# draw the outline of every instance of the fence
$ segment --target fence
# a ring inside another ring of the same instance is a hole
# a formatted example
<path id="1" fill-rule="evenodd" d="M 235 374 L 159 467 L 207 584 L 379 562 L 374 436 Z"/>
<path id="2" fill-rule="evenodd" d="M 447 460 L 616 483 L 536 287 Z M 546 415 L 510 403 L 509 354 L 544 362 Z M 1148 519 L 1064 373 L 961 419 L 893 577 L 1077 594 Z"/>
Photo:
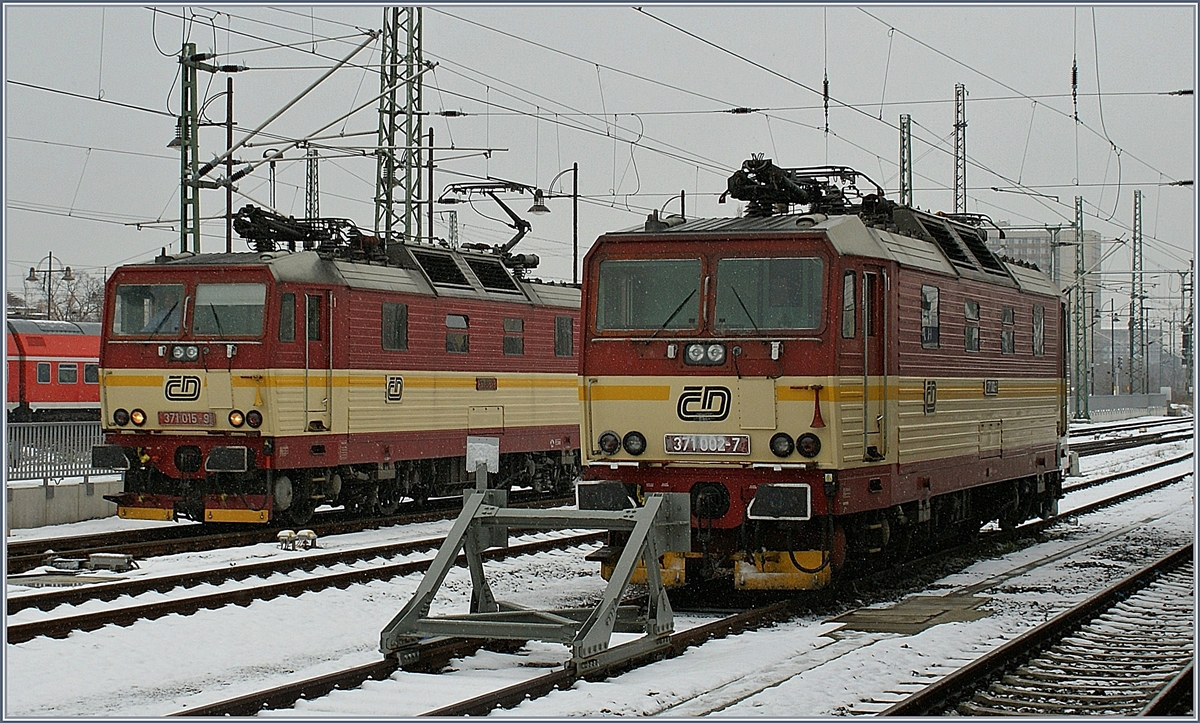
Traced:
<path id="1" fill-rule="evenodd" d="M 7 425 L 7 480 L 53 479 L 113 474 L 114 470 L 93 468 L 91 464 L 92 445 L 103 443 L 100 422 L 55 422 L 51 423 L 11 423 Z"/>

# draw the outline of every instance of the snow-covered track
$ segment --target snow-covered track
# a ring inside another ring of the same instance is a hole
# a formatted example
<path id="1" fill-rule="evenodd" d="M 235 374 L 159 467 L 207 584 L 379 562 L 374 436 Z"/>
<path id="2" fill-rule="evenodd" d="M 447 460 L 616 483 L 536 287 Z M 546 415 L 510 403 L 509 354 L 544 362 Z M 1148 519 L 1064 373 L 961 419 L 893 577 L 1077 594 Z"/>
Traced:
<path id="1" fill-rule="evenodd" d="M 1121 581 L 880 713 L 904 716 L 951 714 L 964 715 L 1171 715 L 1191 691 L 1194 627 L 1194 577 L 1193 546 L 1189 544 Z"/>

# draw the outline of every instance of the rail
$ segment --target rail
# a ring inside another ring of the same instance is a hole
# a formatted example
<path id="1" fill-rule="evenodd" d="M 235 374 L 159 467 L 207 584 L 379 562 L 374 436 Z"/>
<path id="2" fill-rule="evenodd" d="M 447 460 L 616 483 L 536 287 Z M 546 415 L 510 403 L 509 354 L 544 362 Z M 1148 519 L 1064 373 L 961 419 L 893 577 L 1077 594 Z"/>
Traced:
<path id="1" fill-rule="evenodd" d="M 11 423 L 7 425 L 7 479 L 11 481 L 40 479 L 44 480 L 112 474 L 114 470 L 93 468 L 91 461 L 92 446 L 103 442 L 100 422 Z"/>

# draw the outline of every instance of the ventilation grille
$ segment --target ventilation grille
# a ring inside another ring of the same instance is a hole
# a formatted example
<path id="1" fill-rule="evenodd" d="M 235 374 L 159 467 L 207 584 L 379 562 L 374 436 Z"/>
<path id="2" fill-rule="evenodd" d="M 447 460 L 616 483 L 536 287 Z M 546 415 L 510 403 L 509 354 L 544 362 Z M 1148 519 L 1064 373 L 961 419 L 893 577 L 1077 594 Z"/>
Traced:
<path id="1" fill-rule="evenodd" d="M 953 263 L 968 268 L 976 268 L 976 264 L 972 261 L 949 228 L 942 224 L 932 220 L 921 219 L 922 226 L 926 229 Z"/>
<path id="2" fill-rule="evenodd" d="M 961 231 L 959 236 L 986 272 L 1008 276 L 1006 271 L 1002 264 L 987 246 L 984 240 L 978 233 L 969 231 Z"/>
<path id="3" fill-rule="evenodd" d="M 441 254 L 415 250 L 411 252 L 430 279 L 435 284 L 440 284 L 470 287 L 470 283 L 458 266 L 450 256 Z"/>
<path id="4" fill-rule="evenodd" d="M 488 259 L 466 258 L 466 262 L 478 278 L 485 289 L 499 291 L 520 292 L 512 279 L 503 267 L 500 262 Z"/>

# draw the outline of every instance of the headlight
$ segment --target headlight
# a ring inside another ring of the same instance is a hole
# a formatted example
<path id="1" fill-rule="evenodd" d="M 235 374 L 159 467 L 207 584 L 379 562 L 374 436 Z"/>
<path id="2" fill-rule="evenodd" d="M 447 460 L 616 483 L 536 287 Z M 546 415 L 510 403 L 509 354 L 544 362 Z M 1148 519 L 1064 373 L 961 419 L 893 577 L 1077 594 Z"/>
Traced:
<path id="1" fill-rule="evenodd" d="M 647 444 L 646 439 L 640 432 L 632 431 L 625 435 L 622 441 L 622 446 L 628 454 L 635 456 L 641 455 L 646 450 Z"/>
<path id="2" fill-rule="evenodd" d="M 113 420 L 116 425 L 121 426 L 126 426 L 130 420 L 130 415 L 128 411 L 122 408 L 116 409 L 113 414 Z"/>
<path id="3" fill-rule="evenodd" d="M 146 415 L 144 411 L 140 409 L 135 409 L 130 413 L 129 417 L 135 426 L 141 426 L 145 424 L 146 420 Z"/>
<path id="4" fill-rule="evenodd" d="M 199 357 L 199 348 L 194 345 L 176 345 L 171 348 L 171 357 L 172 361 L 196 361 Z"/>
<path id="5" fill-rule="evenodd" d="M 188 360 L 193 361 L 198 360 L 199 352 L 198 347 L 194 346 L 187 346 L 186 349 L 186 355 Z"/>
<path id="6" fill-rule="evenodd" d="M 693 365 L 722 365 L 726 359 L 726 350 L 724 345 L 719 343 L 693 343 L 685 346 L 684 359 L 686 364 Z"/>
<path id="7" fill-rule="evenodd" d="M 171 355 L 173 360 L 178 361 L 184 360 L 186 352 L 183 346 L 174 346 L 171 350 Z"/>
<path id="8" fill-rule="evenodd" d="M 809 433 L 805 433 L 796 440 L 796 443 L 799 453 L 806 458 L 813 458 L 817 456 L 821 449 L 821 441 L 815 434 Z"/>
<path id="9" fill-rule="evenodd" d="M 252 410 L 246 413 L 246 421 L 249 426 L 253 428 L 257 428 L 261 426 L 263 419 L 262 413 L 256 410 Z"/>
<path id="10" fill-rule="evenodd" d="M 770 448 L 773 454 L 781 458 L 785 458 L 791 455 L 794 450 L 794 444 L 792 438 L 786 433 L 781 432 L 774 435 L 770 441 Z"/>
<path id="11" fill-rule="evenodd" d="M 598 439 L 598 445 L 602 453 L 609 455 L 614 454 L 619 450 L 621 444 L 621 439 L 614 431 L 605 431 Z"/>
<path id="12" fill-rule="evenodd" d="M 241 411 L 237 410 L 234 410 L 229 413 L 228 418 L 230 425 L 236 428 L 242 426 L 245 422 L 245 417 Z"/>

